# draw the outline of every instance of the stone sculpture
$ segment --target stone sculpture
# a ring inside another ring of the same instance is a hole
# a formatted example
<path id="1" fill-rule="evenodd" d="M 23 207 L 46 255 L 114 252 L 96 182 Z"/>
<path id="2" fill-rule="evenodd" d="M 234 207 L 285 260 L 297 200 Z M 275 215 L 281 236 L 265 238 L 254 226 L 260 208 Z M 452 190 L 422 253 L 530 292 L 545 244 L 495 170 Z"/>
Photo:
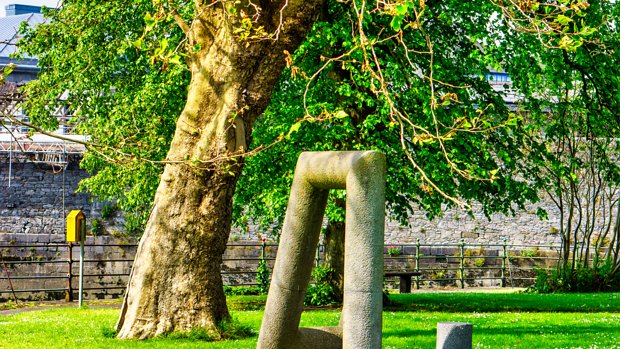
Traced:
<path id="1" fill-rule="evenodd" d="M 385 209 L 385 156 L 376 151 L 353 152 L 303 152 L 298 160 L 279 246 L 257 348 L 382 348 L 382 290 L 384 261 L 383 256 Z M 345 240 L 344 298 L 341 321 L 338 327 L 299 328 L 305 292 L 309 282 L 329 189 L 347 189 Z"/>

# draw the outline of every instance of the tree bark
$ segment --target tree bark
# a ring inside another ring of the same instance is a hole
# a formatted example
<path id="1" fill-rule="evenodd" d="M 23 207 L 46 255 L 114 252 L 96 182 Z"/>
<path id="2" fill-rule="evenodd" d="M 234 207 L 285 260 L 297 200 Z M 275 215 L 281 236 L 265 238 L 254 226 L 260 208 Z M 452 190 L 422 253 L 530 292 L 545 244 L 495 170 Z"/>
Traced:
<path id="1" fill-rule="evenodd" d="M 340 221 L 330 220 L 327 224 L 324 237 L 325 255 L 325 265 L 333 269 L 332 277 L 330 282 L 334 292 L 334 297 L 338 302 L 342 302 L 344 291 L 344 252 L 345 230 L 345 221 Z M 340 199 L 336 199 L 335 203 L 340 209 L 345 210 L 345 201 Z"/>
<path id="2" fill-rule="evenodd" d="M 335 301 L 341 302 L 343 298 L 344 278 L 344 242 L 345 222 L 339 221 L 329 221 L 327 227 L 324 240 L 325 250 L 325 262 L 327 266 L 333 269 L 332 277 L 330 283 L 333 289 Z"/>
<path id="3" fill-rule="evenodd" d="M 267 32 L 274 32 L 280 27 L 278 39 L 265 38 L 252 42 L 242 42 L 234 33 L 240 19 L 230 15 L 222 3 L 208 6 L 197 0 L 196 16 L 191 24 L 186 26 L 188 43 L 188 62 L 192 75 L 186 106 L 178 120 L 175 133 L 148 222 L 138 248 L 117 327 L 119 338 L 147 338 L 174 331 L 187 331 L 197 328 L 213 330 L 219 321 L 229 318 L 220 271 L 220 266 L 230 231 L 233 193 L 243 165 L 240 155 L 249 143 L 253 123 L 266 107 L 274 85 L 284 66 L 283 50 L 293 51 L 305 36 L 321 7 L 323 0 L 301 1 L 288 0 L 283 8 L 281 1 L 262 1 L 256 26 L 263 26 Z M 256 14 L 255 9 L 246 2 L 240 2 L 236 13 Z"/>

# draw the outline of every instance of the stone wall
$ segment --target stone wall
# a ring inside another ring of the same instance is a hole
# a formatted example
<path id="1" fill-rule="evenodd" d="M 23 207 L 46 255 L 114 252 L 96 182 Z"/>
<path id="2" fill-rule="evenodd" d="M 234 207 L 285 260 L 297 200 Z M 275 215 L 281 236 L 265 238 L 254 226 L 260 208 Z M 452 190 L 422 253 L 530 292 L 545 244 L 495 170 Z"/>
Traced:
<path id="1" fill-rule="evenodd" d="M 57 166 L 31 163 L 24 156 L 13 160 L 11 172 L 11 184 L 9 188 L 9 162 L 8 153 L 0 153 L 0 232 L 20 233 L 54 234 L 64 234 L 64 218 L 70 209 L 83 209 L 88 219 L 100 217 L 100 210 L 103 204 L 95 201 L 91 203 L 91 197 L 85 193 L 75 193 L 79 181 L 89 175 L 86 171 L 79 169 L 80 157 L 71 157 L 65 172 Z M 472 218 L 464 211 L 456 209 L 447 210 L 443 217 L 431 221 L 426 218 L 424 212 L 418 211 L 410 219 L 410 227 L 404 227 L 395 222 L 387 222 L 385 241 L 389 244 L 406 244 L 415 243 L 418 239 L 424 243 L 457 243 L 464 239 L 466 243 L 498 244 L 506 240 L 510 244 L 531 243 L 547 245 L 560 243 L 559 224 L 559 216 L 550 200 L 544 200 L 542 204 L 549 213 L 549 220 L 543 221 L 539 220 L 535 213 L 535 208 L 520 212 L 515 216 L 493 215 L 490 221 L 478 210 Z M 232 239 L 258 240 L 259 230 L 252 228 L 248 234 L 237 230 L 233 231 Z M 119 213 L 111 222 L 104 222 L 107 231 L 123 231 L 122 218 Z"/>
<path id="2" fill-rule="evenodd" d="M 404 227 L 395 222 L 387 221 L 385 240 L 387 244 L 414 244 L 418 239 L 423 243 L 458 243 L 463 239 L 466 243 L 475 244 L 501 244 L 504 240 L 510 244 L 522 244 L 559 245 L 561 241 L 561 237 L 559 233 L 560 220 L 556 209 L 550 200 L 544 200 L 540 204 L 548 213 L 549 220 L 540 220 L 536 214 L 536 209 L 532 207 L 524 211 L 519 211 L 515 216 L 509 216 L 502 214 L 494 214 L 488 219 L 479 208 L 472 217 L 463 210 L 451 209 L 445 211 L 443 217 L 437 218 L 432 221 L 425 217 L 425 212 L 419 211 L 409 218 L 410 227 Z"/>
<path id="3" fill-rule="evenodd" d="M 66 215 L 70 210 L 77 209 L 84 211 L 87 217 L 96 217 L 101 204 L 96 202 L 91 202 L 91 197 L 85 193 L 76 193 L 79 181 L 89 175 L 86 171 L 79 169 L 79 163 L 81 157 L 69 156 L 68 164 L 66 168 L 56 165 L 29 162 L 26 155 L 13 154 L 12 164 L 9 163 L 9 153 L 0 153 L 0 232 L 35 234 L 64 234 L 64 224 Z"/>
<path id="4" fill-rule="evenodd" d="M 0 238 L 0 291 L 7 291 L 11 288 L 7 276 L 8 272 L 14 289 L 20 291 L 45 289 L 51 291 L 29 292 L 18 292 L 17 297 L 22 300 L 37 300 L 64 299 L 67 286 L 69 250 L 63 234 L 18 234 L 1 233 Z M 138 242 L 135 238 L 104 236 L 88 236 L 85 242 L 85 276 L 84 281 L 85 299 L 117 298 L 123 295 L 136 251 Z M 256 281 L 256 269 L 262 253 L 260 244 L 253 241 L 237 241 L 229 245 L 223 257 L 224 261 L 222 269 L 224 285 L 254 285 Z M 79 245 L 74 244 L 72 251 L 72 286 L 77 297 L 79 266 Z M 264 254 L 270 268 L 273 268 L 277 247 L 272 244 L 266 246 Z M 0 302 L 13 298 L 10 292 L 1 292 Z"/>
<path id="5" fill-rule="evenodd" d="M 11 234 L 5 233 L 0 235 L 0 291 L 8 291 L 10 287 L 7 277 L 7 270 L 15 290 L 26 290 L 47 289 L 51 291 L 31 292 L 18 292 L 17 297 L 22 300 L 37 300 L 64 299 L 68 272 L 68 246 L 64 241 L 64 234 Z M 480 248 L 465 246 L 466 287 L 498 287 L 500 283 L 501 266 L 505 262 L 506 286 L 531 286 L 534 275 L 531 269 L 535 267 L 554 267 L 558 257 L 557 252 L 535 247 L 508 247 L 505 255 L 500 246 Z M 105 299 L 122 297 L 124 292 L 135 253 L 137 240 L 132 238 L 104 236 L 90 237 L 86 239 L 85 258 L 85 299 Z M 421 246 L 420 251 L 420 267 L 423 272 L 420 284 L 421 289 L 442 286 L 458 286 L 460 258 L 460 247 L 454 246 Z M 231 241 L 223 257 L 222 273 L 225 285 L 254 285 L 256 281 L 256 269 L 262 253 L 260 244 L 255 241 Z M 401 246 L 400 255 L 395 257 L 386 254 L 385 269 L 390 270 L 415 269 L 416 246 Z M 76 244 L 72 250 L 72 286 L 77 300 L 79 267 L 79 248 Z M 278 246 L 267 244 L 264 254 L 271 269 L 273 265 Z M 1 292 L 0 302 L 13 298 L 11 292 Z M 386 282 L 387 287 L 397 288 L 398 280 L 394 278 Z M 487 257 L 483 259 L 479 257 L 481 253 Z M 323 259 L 321 252 L 318 257 Z"/>
<path id="6" fill-rule="evenodd" d="M 465 210 L 453 209 L 445 210 L 443 216 L 430 221 L 420 209 L 409 218 L 409 226 L 404 226 L 395 221 L 387 220 L 385 230 L 385 244 L 415 244 L 418 240 L 422 243 L 435 244 L 455 244 L 463 241 L 469 244 L 501 244 L 505 241 L 509 244 L 536 244 L 546 246 L 552 245 L 556 246 L 560 244 L 561 238 L 559 231 L 559 215 L 551 200 L 545 200 L 537 206 L 543 207 L 548 212 L 549 220 L 540 220 L 536 214 L 536 209 L 532 207 L 513 216 L 498 214 L 492 215 L 489 220 L 480 209 L 476 210 L 472 218 Z M 257 226 L 250 224 L 245 230 L 234 228 L 231 234 L 231 240 L 250 240 L 257 241 L 262 236 L 270 236 L 260 230 Z M 323 221 L 325 226 L 327 221 Z"/>

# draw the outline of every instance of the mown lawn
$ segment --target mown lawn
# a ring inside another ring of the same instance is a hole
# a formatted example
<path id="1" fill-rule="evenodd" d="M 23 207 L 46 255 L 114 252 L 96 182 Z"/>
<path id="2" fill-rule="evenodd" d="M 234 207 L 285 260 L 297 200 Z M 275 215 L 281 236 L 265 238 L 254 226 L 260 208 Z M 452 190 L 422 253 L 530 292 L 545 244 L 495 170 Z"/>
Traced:
<path id="1" fill-rule="evenodd" d="M 464 321 L 474 324 L 474 348 L 620 348 L 620 294 L 532 295 L 528 294 L 446 293 L 426 293 L 407 295 L 394 295 L 390 298 L 399 304 L 388 307 L 384 314 L 384 348 L 435 348 L 435 323 L 443 321 Z M 28 312 L 7 316 L 0 316 L 0 348 L 60 348 L 64 349 L 77 348 L 255 348 L 256 338 L 262 317 L 262 310 L 234 310 L 233 315 L 238 321 L 254 330 L 254 336 L 242 340 L 215 342 L 208 342 L 186 339 L 159 339 L 143 341 L 121 341 L 114 339 L 111 331 L 118 314 L 118 309 L 73 309 L 63 308 Z M 322 326 L 337 325 L 340 314 L 340 310 L 313 310 L 304 312 L 301 326 Z M 239 304 L 253 300 L 247 297 L 241 298 L 232 297 L 231 301 L 239 308 Z M 264 298 L 257 297 L 251 307 L 256 308 Z"/>
<path id="2" fill-rule="evenodd" d="M 521 312 L 525 311 L 530 312 L 620 312 L 620 293 L 555 294 L 509 293 L 454 292 L 426 293 L 396 294 L 390 295 L 390 299 L 395 304 L 385 307 L 390 310 L 412 311 L 474 312 Z"/>

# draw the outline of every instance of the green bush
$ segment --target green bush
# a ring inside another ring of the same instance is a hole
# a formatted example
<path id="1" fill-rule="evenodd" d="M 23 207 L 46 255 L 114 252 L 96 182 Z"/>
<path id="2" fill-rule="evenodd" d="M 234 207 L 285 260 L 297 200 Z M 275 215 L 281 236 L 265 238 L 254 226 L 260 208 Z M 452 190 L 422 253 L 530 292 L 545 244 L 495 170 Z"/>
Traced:
<path id="1" fill-rule="evenodd" d="M 98 219 L 93 219 L 91 223 L 91 229 L 92 235 L 97 236 L 101 235 L 103 232 L 103 226 L 102 222 Z"/>
<path id="2" fill-rule="evenodd" d="M 532 258 L 533 257 L 538 257 L 540 254 L 539 248 L 537 247 L 535 247 L 530 250 L 522 250 L 521 252 L 521 256 L 524 257 Z"/>
<path id="3" fill-rule="evenodd" d="M 595 267 L 584 267 L 580 266 L 574 269 L 566 268 L 553 270 L 549 272 L 541 269 L 536 270 L 537 275 L 535 283 L 531 291 L 538 293 L 571 292 L 613 292 L 620 291 L 620 274 L 613 271 L 612 264 L 609 260 Z"/>
<path id="4" fill-rule="evenodd" d="M 256 278 L 260 294 L 267 294 L 269 287 L 269 270 L 266 259 L 262 258 L 259 261 L 256 273 Z"/>
<path id="5" fill-rule="evenodd" d="M 126 232 L 130 235 L 139 235 L 143 232 L 144 224 L 139 214 L 135 213 L 126 213 L 125 216 L 125 222 L 124 227 Z"/>
<path id="6" fill-rule="evenodd" d="M 316 266 L 312 272 L 312 281 L 307 290 L 304 301 L 304 305 L 309 306 L 314 306 L 327 305 L 336 303 L 335 293 L 331 283 L 333 277 L 334 271 L 333 269 L 325 266 Z"/>
<path id="7" fill-rule="evenodd" d="M 553 288 L 550 279 L 550 274 L 545 270 L 536 268 L 534 270 L 536 274 L 536 278 L 535 283 L 532 289 L 533 292 L 545 294 L 553 292 Z"/>
<path id="8" fill-rule="evenodd" d="M 475 258 L 474 261 L 474 265 L 479 268 L 480 268 L 484 267 L 486 263 L 486 259 L 481 257 L 482 258 Z"/>
<path id="9" fill-rule="evenodd" d="M 401 250 L 399 246 L 389 246 L 387 250 L 388 255 L 391 257 L 396 257 L 401 255 Z"/>
<path id="10" fill-rule="evenodd" d="M 115 210 L 116 210 L 115 205 L 108 204 L 104 204 L 104 205 L 101 210 L 100 214 L 102 219 L 106 220 L 112 216 Z"/>

